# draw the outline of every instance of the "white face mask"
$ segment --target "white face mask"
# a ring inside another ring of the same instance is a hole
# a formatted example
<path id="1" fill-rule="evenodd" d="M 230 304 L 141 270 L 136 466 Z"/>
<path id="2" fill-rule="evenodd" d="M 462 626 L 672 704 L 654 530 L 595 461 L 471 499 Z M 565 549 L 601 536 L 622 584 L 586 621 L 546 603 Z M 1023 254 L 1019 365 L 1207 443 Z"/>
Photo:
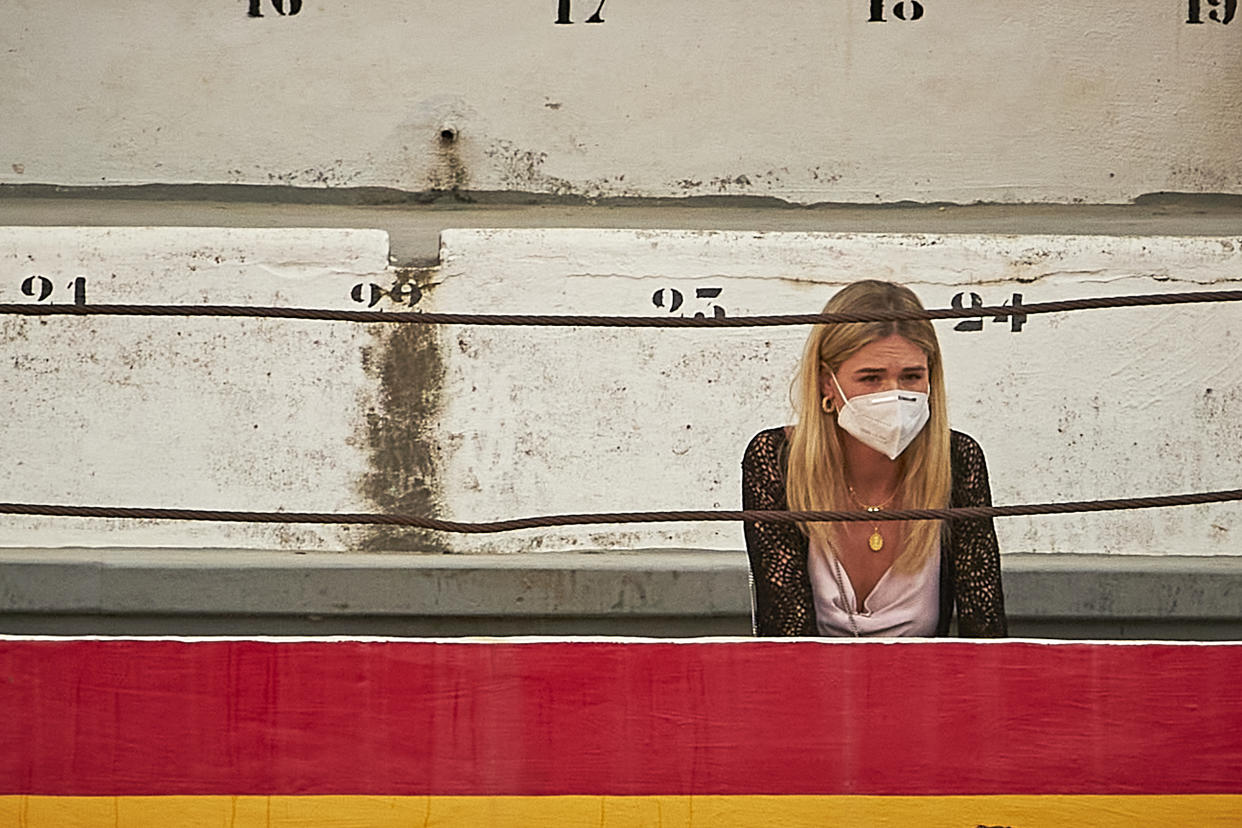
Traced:
<path id="1" fill-rule="evenodd" d="M 861 395 L 847 400 L 834 374 L 833 382 L 843 403 L 839 411 L 837 421 L 842 428 L 861 442 L 892 459 L 900 455 L 919 433 L 929 419 L 928 393 L 902 390 L 884 391 Z"/>

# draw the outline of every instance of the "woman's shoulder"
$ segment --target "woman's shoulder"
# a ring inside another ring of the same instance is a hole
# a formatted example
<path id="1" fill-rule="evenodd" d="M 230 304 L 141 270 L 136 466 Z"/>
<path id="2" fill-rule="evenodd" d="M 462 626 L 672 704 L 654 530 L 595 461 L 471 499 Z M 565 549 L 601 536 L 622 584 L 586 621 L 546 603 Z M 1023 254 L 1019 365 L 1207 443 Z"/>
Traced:
<path id="1" fill-rule="evenodd" d="M 972 502 L 973 497 L 967 492 L 977 492 L 982 485 L 986 490 L 987 467 L 983 451 L 978 442 L 968 435 L 957 431 L 950 431 L 950 459 L 954 493 L 954 505 L 979 505 Z"/>
<path id="2" fill-rule="evenodd" d="M 756 452 L 765 452 L 775 450 L 779 451 L 788 441 L 788 437 L 791 426 L 779 426 L 761 430 L 751 438 L 746 450 L 746 454 L 750 455 Z"/>
<path id="3" fill-rule="evenodd" d="M 780 457 L 787 444 L 789 426 L 780 426 L 762 430 L 753 436 L 744 452 L 743 466 L 758 464 L 768 466 L 775 466 L 779 464 Z"/>
<path id="4" fill-rule="evenodd" d="M 983 453 L 979 443 L 971 436 L 957 430 L 950 430 L 950 446 L 951 456 L 956 459 L 974 456 L 982 457 Z"/>

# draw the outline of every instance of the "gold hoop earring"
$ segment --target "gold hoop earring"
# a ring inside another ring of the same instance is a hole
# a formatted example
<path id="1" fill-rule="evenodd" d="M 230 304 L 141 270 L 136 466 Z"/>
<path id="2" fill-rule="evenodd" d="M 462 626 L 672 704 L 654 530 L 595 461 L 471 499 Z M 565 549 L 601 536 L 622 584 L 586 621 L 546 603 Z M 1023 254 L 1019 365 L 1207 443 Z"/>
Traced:
<path id="1" fill-rule="evenodd" d="M 831 397 L 824 395 L 821 400 L 821 407 L 824 413 L 830 415 L 834 413 L 831 404 Z"/>

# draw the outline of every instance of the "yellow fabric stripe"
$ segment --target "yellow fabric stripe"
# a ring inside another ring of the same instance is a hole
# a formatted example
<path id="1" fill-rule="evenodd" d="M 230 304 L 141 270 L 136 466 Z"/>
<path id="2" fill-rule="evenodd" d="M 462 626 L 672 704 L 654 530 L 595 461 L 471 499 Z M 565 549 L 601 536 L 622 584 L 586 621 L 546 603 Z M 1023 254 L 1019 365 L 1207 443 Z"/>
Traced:
<path id="1" fill-rule="evenodd" d="M 836 796 L 566 796 L 544 797 L 233 796 L 148 796 L 94 797 L 10 796 L 0 796 L 0 825 L 21 828 L 169 828 L 304 828 L 326 826 L 337 828 L 409 828 L 413 826 L 493 826 L 509 828 L 576 826 L 691 828 L 728 828 L 772 824 L 793 828 L 841 825 L 859 828 L 1014 826 L 1025 828 L 1058 828 L 1074 824 L 1103 828 L 1170 825 L 1237 826 L 1242 823 L 1242 795 L 1090 796 L 934 796 L 912 797 Z"/>

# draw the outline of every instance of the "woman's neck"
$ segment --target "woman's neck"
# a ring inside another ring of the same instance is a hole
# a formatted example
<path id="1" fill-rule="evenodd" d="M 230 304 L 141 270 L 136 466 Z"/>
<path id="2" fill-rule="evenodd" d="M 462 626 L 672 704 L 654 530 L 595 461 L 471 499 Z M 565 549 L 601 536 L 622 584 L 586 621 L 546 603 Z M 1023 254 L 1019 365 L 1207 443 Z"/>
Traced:
<path id="1" fill-rule="evenodd" d="M 899 479 L 899 466 L 898 462 L 862 443 L 849 434 L 839 432 L 844 453 L 846 483 L 852 487 L 856 497 L 868 504 L 882 501 L 893 494 Z"/>

